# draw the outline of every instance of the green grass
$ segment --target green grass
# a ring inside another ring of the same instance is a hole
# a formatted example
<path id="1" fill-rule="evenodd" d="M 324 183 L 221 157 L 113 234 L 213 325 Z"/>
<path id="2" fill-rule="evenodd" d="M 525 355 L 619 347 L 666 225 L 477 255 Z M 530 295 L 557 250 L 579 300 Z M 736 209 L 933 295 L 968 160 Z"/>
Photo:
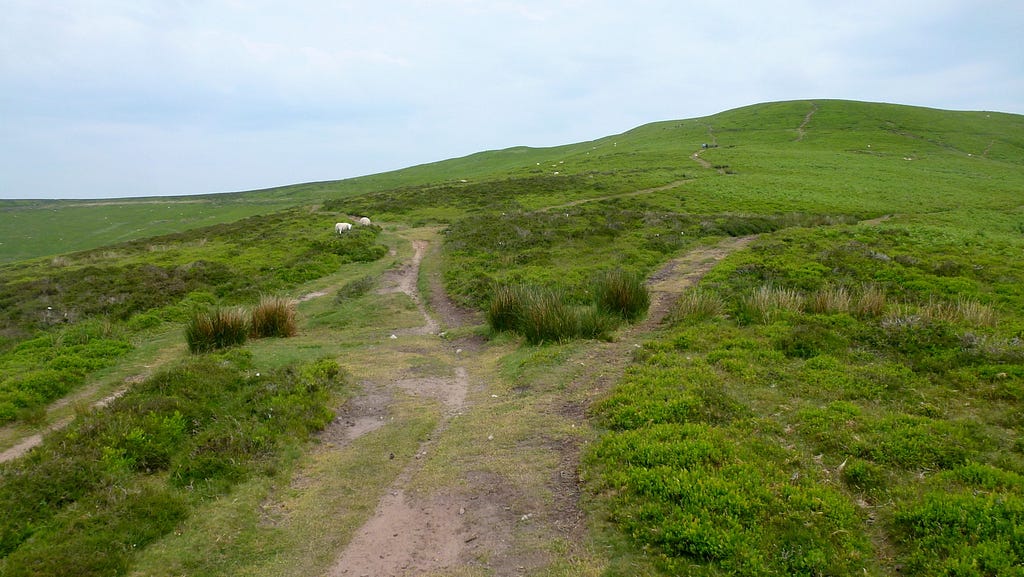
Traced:
<path id="1" fill-rule="evenodd" d="M 1024 306 L 1018 286 L 1024 278 L 981 244 L 947 250 L 929 232 L 899 227 L 881 230 L 847 227 L 828 230 L 793 230 L 762 238 L 749 252 L 735 254 L 704 278 L 698 299 L 684 300 L 670 333 L 647 345 L 624 381 L 593 408 L 595 420 L 606 432 L 588 453 L 585 470 L 604 517 L 638 549 L 654 554 L 660 572 L 726 575 L 897 573 L 915 575 L 953 574 L 1012 575 L 1024 560 L 1019 531 L 1023 493 L 1024 455 L 1020 442 L 1020 384 Z M 729 316 L 705 313 L 700 301 L 721 301 Z M 954 239 L 963 233 L 951 228 L 946 236 Z"/>
<path id="2" fill-rule="evenodd" d="M 263 364 L 258 372 L 240 349 L 196 359 L 151 379 L 105 411 L 84 416 L 25 458 L 0 467 L 0 574 L 126 574 L 142 558 L 146 569 L 215 574 L 241 565 L 219 565 L 224 549 L 204 537 L 248 519 L 232 544 L 252 554 L 254 573 L 274 574 L 264 550 L 299 567 L 323 568 L 323 559 L 303 566 L 300 541 L 278 542 L 253 513 L 307 435 L 325 422 L 332 386 L 288 365 L 326 354 L 337 357 L 388 327 L 416 327 L 423 319 L 406 297 L 371 292 L 387 267 L 405 258 L 385 259 L 394 231 L 425 224 L 443 230 L 442 263 L 433 269 L 457 303 L 489 312 L 492 329 L 522 331 L 528 343 L 609 335 L 611 318 L 594 306 L 595 280 L 617 269 L 638 283 L 676 256 L 717 237 L 761 235 L 750 247 L 727 258 L 680 301 L 663 332 L 639 349 L 625 379 L 595 403 L 589 415 L 599 432 L 586 454 L 582 470 L 597 541 L 610 544 L 607 574 L 728 574 L 1015 575 L 1020 569 L 1024 457 L 1024 280 L 1018 262 L 1024 248 L 1024 116 L 941 111 L 901 106 L 824 100 L 762 104 L 702 118 L 654 123 L 599 140 L 551 148 L 493 151 L 361 178 L 191 199 L 73 203 L 5 202 L 0 210 L 0 419 L 39 422 L 47 405 L 102 373 L 121 371 L 131 345 L 207 309 L 255 304 L 260 295 L 326 287 L 337 296 L 300 305 L 307 318 L 301 337 L 248 344 Z M 483 416 L 451 421 L 461 441 L 439 440 L 446 464 L 491 445 L 474 443 L 483 425 L 507 424 L 500 467 L 511 479 L 522 466 L 516 459 L 558 411 L 553 401 L 532 413 L 533 395 L 558 396 L 574 366 L 563 366 L 567 349 L 588 343 L 564 343 L 513 351 L 506 362 L 511 395 Z M 334 235 L 332 223 L 363 213 L 384 224 Z M 315 522 L 316 503 L 294 495 L 283 499 L 310 514 L 306 536 L 329 532 Z M 642 298 L 629 297 L 605 306 L 623 316 L 640 315 Z M 717 144 L 700 155 L 719 170 L 706 170 L 690 158 L 703 141 Z M 177 543 L 172 527 L 210 526 Z M 424 469 L 436 480 L 452 473 L 434 461 Z M 373 472 L 375 488 L 394 478 L 394 469 Z M 393 430 L 402 446 L 415 446 L 416 434 Z M 516 341 L 497 337 L 488 347 L 513 347 Z M 855 222 L 885 215 L 893 218 L 870 225 Z M 339 547 L 337 539 L 322 538 L 323 550 Z M 429 431 L 433 412 L 413 429 Z M 365 512 L 346 516 L 347 532 Z M 335 512 L 367 503 L 337 503 Z M 227 500 L 233 490 L 249 508 Z"/>
<path id="3" fill-rule="evenodd" d="M 334 394 L 344 387 L 346 376 L 332 360 L 263 374 L 251 372 L 251 361 L 243 353 L 222 357 L 200 357 L 159 373 L 117 400 L 107 411 L 81 415 L 70 427 L 55 434 L 25 459 L 0 465 L 0 502 L 7 513 L 0 524 L 0 570 L 6 575 L 66 574 L 87 575 L 118 575 L 126 572 L 134 555 L 149 543 L 169 533 L 200 504 L 253 477 L 272 474 L 292 448 L 328 422 L 334 414 L 326 407 Z M 63 449 L 74 444 L 74 452 Z"/>

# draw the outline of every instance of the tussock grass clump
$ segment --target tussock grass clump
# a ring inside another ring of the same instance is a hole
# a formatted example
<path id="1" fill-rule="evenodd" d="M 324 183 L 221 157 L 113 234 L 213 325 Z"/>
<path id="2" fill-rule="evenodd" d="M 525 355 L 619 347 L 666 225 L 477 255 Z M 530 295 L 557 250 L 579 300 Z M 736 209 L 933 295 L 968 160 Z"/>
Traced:
<path id="1" fill-rule="evenodd" d="M 676 324 L 686 321 L 693 322 L 715 318 L 723 315 L 725 311 L 725 301 L 717 294 L 697 289 L 684 293 L 677 301 L 669 317 L 669 323 Z"/>
<path id="2" fill-rule="evenodd" d="M 295 336 L 298 332 L 298 327 L 296 319 L 295 303 L 290 299 L 274 296 L 264 296 L 252 311 L 251 316 L 251 334 L 253 338 L 276 337 L 288 337 Z"/>
<path id="3" fill-rule="evenodd" d="M 487 322 L 493 330 L 500 332 L 514 331 L 518 328 L 519 319 L 523 313 L 524 303 L 526 296 L 526 291 L 524 287 L 517 285 L 512 286 L 501 286 L 496 289 L 486 312 Z"/>
<path id="4" fill-rule="evenodd" d="M 570 339 L 578 335 L 577 318 L 574 310 L 565 303 L 565 294 L 558 290 L 530 287 L 524 291 L 523 300 L 517 321 L 517 328 L 530 344 L 539 344 L 545 342 L 555 342 Z"/>
<path id="5" fill-rule="evenodd" d="M 192 317 L 186 327 L 186 339 L 190 352 L 195 353 L 207 352 L 218 349 L 244 344 L 249 336 L 249 317 L 244 310 L 236 308 L 221 308 L 210 311 L 201 312 Z"/>
<path id="6" fill-rule="evenodd" d="M 532 286 L 515 285 L 498 287 L 486 311 L 488 324 L 495 332 L 516 332 L 524 336 L 529 344 L 539 344 L 547 342 L 558 342 L 579 338 L 609 339 L 609 335 L 620 323 L 619 316 L 608 313 L 595 306 L 572 305 L 563 290 Z"/>
<path id="7" fill-rule="evenodd" d="M 873 285 L 867 285 L 862 289 L 860 293 L 852 304 L 854 314 L 861 318 L 881 316 L 886 311 L 887 301 L 885 293 L 880 289 Z"/>
<path id="8" fill-rule="evenodd" d="M 598 309 L 606 313 L 616 315 L 628 321 L 635 321 L 646 314 L 650 303 L 650 295 L 643 278 L 639 275 L 619 270 L 603 273 L 595 279 L 593 289 L 595 304 Z"/>
<path id="9" fill-rule="evenodd" d="M 765 324 L 769 324 L 781 317 L 784 312 L 795 313 L 800 312 L 803 306 L 803 296 L 796 290 L 776 287 L 769 285 L 763 285 L 740 302 L 740 317 L 747 322 Z"/>
<path id="10" fill-rule="evenodd" d="M 967 298 L 958 298 L 956 302 L 930 302 L 921 308 L 921 315 L 926 318 L 945 321 L 951 323 L 962 323 L 974 326 L 985 326 L 990 327 L 996 325 L 996 316 L 994 311 L 988 306 L 975 300 Z"/>
<path id="11" fill-rule="evenodd" d="M 809 312 L 820 314 L 837 314 L 846 313 L 851 310 L 852 299 L 850 294 L 845 287 L 825 287 L 812 294 L 807 300 L 806 307 Z"/>

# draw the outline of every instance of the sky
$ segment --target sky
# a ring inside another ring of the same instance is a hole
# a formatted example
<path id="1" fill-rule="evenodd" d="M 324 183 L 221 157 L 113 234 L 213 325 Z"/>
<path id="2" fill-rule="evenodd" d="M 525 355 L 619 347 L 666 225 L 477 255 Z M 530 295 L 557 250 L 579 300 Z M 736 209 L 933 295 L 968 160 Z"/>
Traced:
<path id="1" fill-rule="evenodd" d="M 897 103 L 946 109 L 1024 113 L 1024 3 L 1019 0 L 773 0 L 769 1 L 667 0 L 0 0 L 0 199 L 140 197 L 236 191 L 359 176 L 511 146 L 552 146 L 596 139 L 654 121 L 700 117 L 760 102 L 828 98 Z"/>

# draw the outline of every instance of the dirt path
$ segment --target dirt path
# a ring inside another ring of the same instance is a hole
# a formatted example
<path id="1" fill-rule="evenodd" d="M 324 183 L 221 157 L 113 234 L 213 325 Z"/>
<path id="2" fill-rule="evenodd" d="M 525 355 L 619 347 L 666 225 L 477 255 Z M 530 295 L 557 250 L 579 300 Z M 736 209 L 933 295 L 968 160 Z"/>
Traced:
<path id="1" fill-rule="evenodd" d="M 702 148 L 691 155 L 691 159 L 698 163 L 702 168 L 710 170 L 714 169 L 720 174 L 726 174 L 726 173 L 724 168 L 717 168 L 710 162 L 700 157 L 700 155 L 706 148 Z M 717 147 L 718 145 L 716 136 L 713 131 L 713 127 L 708 124 L 708 134 L 710 142 L 710 147 Z"/>
<path id="2" fill-rule="evenodd" d="M 416 455 L 382 496 L 372 517 L 360 527 L 325 575 L 332 577 L 344 577 L 434 574 L 478 567 L 485 556 L 489 575 L 520 575 L 529 568 L 543 568 L 548 553 L 514 550 L 509 544 L 517 527 L 532 522 L 533 513 L 518 513 L 513 505 L 530 498 L 517 492 L 523 490 L 482 472 L 473 473 L 466 486 L 453 486 L 422 494 L 413 489 L 412 480 L 422 467 L 426 457 L 442 442 L 453 417 L 468 418 L 477 409 L 468 393 L 475 388 L 470 376 L 481 361 L 471 350 L 457 349 L 458 355 L 438 355 L 451 360 L 451 377 L 415 377 L 399 379 L 375 389 L 376 400 L 364 403 L 372 411 L 380 413 L 382 401 L 399 392 L 439 400 L 445 410 L 439 424 L 421 445 Z M 571 363 L 586 367 L 573 381 L 573 390 L 590 396 L 616 383 L 630 360 L 636 339 L 658 327 L 679 295 L 727 255 L 746 246 L 754 237 L 728 239 L 712 246 L 700 248 L 670 262 L 648 280 L 653 300 L 646 320 L 627 329 L 614 343 L 588 343 Z M 559 538 L 569 543 L 581 544 L 584 529 L 577 472 L 581 447 L 577 442 L 560 442 L 558 471 L 546 482 L 553 498 L 545 513 L 538 513 L 536 530 L 545 544 Z M 435 332 L 439 324 L 425 306 L 416 289 L 420 264 L 430 245 L 425 241 L 414 241 L 415 254 L 409 263 L 389 274 L 381 291 L 407 293 L 425 317 L 423 326 L 404 332 L 420 339 Z M 559 393 L 541 410 L 570 415 L 582 422 L 585 403 L 569 400 Z M 352 433 L 372 430 L 381 423 L 378 416 L 346 415 L 339 419 Z M 442 352 L 447 342 L 440 338 L 437 342 L 417 345 Z"/>
<path id="3" fill-rule="evenodd" d="M 795 141 L 798 142 L 802 141 L 806 133 L 806 128 L 807 126 L 818 109 L 816 103 L 812 102 L 811 104 L 812 108 L 805 116 L 802 122 L 797 129 L 798 136 Z"/>
<path id="4" fill-rule="evenodd" d="M 357 412 L 360 401 L 372 413 L 384 413 L 389 398 L 398 392 L 439 400 L 444 409 L 441 420 L 435 429 L 421 445 L 414 460 L 410 462 L 380 500 L 374 514 L 359 530 L 341 553 L 327 574 L 333 577 L 411 575 L 448 568 L 457 563 L 466 543 L 472 541 L 459 517 L 466 511 L 457 500 L 440 495 L 421 497 L 408 490 L 411 479 L 422 463 L 419 457 L 428 454 L 453 417 L 466 408 L 470 384 L 467 369 L 459 363 L 451 363 L 451 377 L 415 376 L 390 382 L 375 393 L 373 402 L 356 400 Z M 378 292 L 382 294 L 403 293 L 412 300 L 423 317 L 423 326 L 396 332 L 396 342 L 404 336 L 426 336 L 439 334 L 440 322 L 428 310 L 418 289 L 420 266 L 430 246 L 426 240 L 413 240 L 414 253 L 410 262 L 387 273 Z M 370 415 L 349 415 L 341 419 L 349 428 L 348 440 L 374 430 L 384 422 L 381 416 Z M 419 345 L 445 359 L 450 358 L 445 340 Z"/>

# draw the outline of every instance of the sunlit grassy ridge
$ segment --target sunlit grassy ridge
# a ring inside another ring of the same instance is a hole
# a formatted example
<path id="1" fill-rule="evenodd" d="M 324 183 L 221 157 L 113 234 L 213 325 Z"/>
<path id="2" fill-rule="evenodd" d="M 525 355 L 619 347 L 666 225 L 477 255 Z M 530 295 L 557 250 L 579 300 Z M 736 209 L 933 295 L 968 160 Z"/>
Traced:
<path id="1" fill-rule="evenodd" d="M 512 148 L 365 177 L 169 203 L 182 220 L 145 227 L 155 205 L 56 207 L 100 228 L 85 244 L 38 243 L 37 259 L 0 265 L 0 398 L 2 419 L 30 425 L 45 418 L 45 404 L 79 387 L 157 329 L 169 330 L 208 308 L 255 304 L 261 295 L 280 294 L 329 275 L 356 273 L 305 326 L 318 331 L 373 331 L 385 298 L 370 291 L 378 277 L 356 264 L 381 258 L 394 232 L 425 225 L 445 238 L 439 271 L 453 300 L 481 310 L 507 287 L 526 286 L 557 297 L 560 308 L 580 312 L 598 296 L 596 280 L 611 271 L 648 277 L 669 259 L 725 236 L 760 235 L 753 245 L 723 261 L 669 317 L 671 323 L 639 349 L 625 379 L 590 409 L 594 440 L 581 470 L 608 575 L 946 574 L 1015 575 L 1024 561 L 1024 421 L 1024 275 L 1018 262 L 1024 246 L 1024 117 L 997 113 L 940 111 L 902 106 L 820 100 L 761 104 L 698 119 L 658 122 L 599 140 L 545 149 Z M 235 481 L 273 473 L 279 456 L 256 448 L 255 460 L 219 422 L 187 439 L 173 412 L 203 411 L 166 398 L 126 397 L 113 411 L 118 428 L 92 427 L 86 466 L 56 450 L 64 435 L 27 460 L 0 467 L 0 499 L 29 508 L 3 528 L 0 573 L 17 574 L 125 574 L 136 553 L 196 510 L 195 496 L 181 492 L 182 480 L 216 480 L 208 496 L 231 490 Z M 263 413 L 239 416 L 266 444 L 287 449 L 329 418 L 326 397 L 298 381 L 294 393 L 271 387 L 261 401 L 301 410 L 287 432 Z M 215 403 L 243 404 L 256 380 L 252 363 L 229 352 L 218 364 L 224 387 L 242 395 Z M 66 465 L 87 480 L 55 497 L 31 481 L 31 471 L 58 471 Z M 381 225 L 338 236 L 332 223 L 359 215 Z M 324 344 L 307 335 L 300 350 L 275 347 L 275 359 L 304 358 Z M 1 218 L 4 237 L 47 222 Z M 141 392 L 168 387 L 171 372 L 147 380 Z M 93 564 L 106 542 L 119 550 L 109 564 Z M 98 519 L 110 526 L 103 543 L 89 539 Z M 559 356 L 565 344 L 544 344 L 535 357 Z M 62 566 L 48 565 L 46 552 L 60 547 Z M 606 338 L 612 323 L 584 334 Z M 170 452 L 178 440 L 193 453 Z M 9 210 L 38 210 L 15 202 Z M 62 246 L 96 247 L 71 253 Z"/>

